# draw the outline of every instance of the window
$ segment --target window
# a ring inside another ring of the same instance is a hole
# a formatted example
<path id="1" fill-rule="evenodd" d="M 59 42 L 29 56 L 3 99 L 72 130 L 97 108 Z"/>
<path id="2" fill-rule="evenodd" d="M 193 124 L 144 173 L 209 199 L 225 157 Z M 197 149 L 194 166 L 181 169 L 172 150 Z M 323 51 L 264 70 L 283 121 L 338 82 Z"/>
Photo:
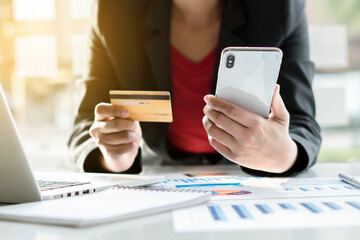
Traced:
<path id="1" fill-rule="evenodd" d="M 317 119 L 322 128 L 323 142 L 319 157 L 319 161 L 360 161 L 360 80 L 360 16 L 358 13 L 360 10 L 360 2 L 357 0 L 346 0 L 342 1 L 332 0 L 312 0 L 307 2 L 307 11 L 309 26 L 309 30 L 311 49 L 311 58 L 315 62 L 317 69 L 313 85 L 317 107 Z"/>
<path id="2" fill-rule="evenodd" d="M 89 27 L 90 5 L 92 0 L 2 0 L 0 6 L 0 79 L 9 101 L 26 150 L 34 168 L 70 168 L 74 166 L 68 161 L 67 143 L 72 127 L 74 115 L 74 90 L 75 80 L 81 76 L 84 62 L 87 39 L 86 35 Z"/>

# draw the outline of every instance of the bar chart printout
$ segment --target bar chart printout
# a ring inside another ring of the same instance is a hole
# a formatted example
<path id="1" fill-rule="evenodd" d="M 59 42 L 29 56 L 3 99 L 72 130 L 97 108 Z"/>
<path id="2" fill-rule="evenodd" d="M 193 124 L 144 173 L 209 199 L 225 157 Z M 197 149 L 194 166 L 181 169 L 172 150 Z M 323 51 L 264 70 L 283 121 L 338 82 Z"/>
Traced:
<path id="1" fill-rule="evenodd" d="M 174 229 L 181 232 L 188 231 L 210 231 L 258 229 L 301 228 L 310 228 L 336 226 L 347 226 L 360 225 L 360 197 L 335 197 L 333 198 L 314 198 L 292 199 L 274 199 L 231 201 L 214 201 L 208 204 L 179 210 L 173 212 Z"/>

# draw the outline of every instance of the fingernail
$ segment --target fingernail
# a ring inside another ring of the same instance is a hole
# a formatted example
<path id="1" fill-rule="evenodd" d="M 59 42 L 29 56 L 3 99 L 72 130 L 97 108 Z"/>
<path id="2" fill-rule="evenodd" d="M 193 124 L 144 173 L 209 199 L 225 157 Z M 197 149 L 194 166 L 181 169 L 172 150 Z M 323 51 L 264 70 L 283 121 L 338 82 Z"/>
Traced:
<path id="1" fill-rule="evenodd" d="M 129 112 L 127 110 L 123 110 L 125 111 L 122 111 L 121 116 L 124 118 L 128 118 L 129 116 Z"/>
<path id="2" fill-rule="evenodd" d="M 209 101 L 209 96 L 207 95 L 203 97 L 205 98 L 204 99 L 205 103 L 208 103 Z"/>

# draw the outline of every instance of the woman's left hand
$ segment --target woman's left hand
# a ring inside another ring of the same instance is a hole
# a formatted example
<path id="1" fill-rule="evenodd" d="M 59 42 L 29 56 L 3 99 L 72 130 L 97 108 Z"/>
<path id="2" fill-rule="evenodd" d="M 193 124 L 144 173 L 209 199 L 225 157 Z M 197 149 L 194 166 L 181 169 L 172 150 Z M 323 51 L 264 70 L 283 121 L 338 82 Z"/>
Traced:
<path id="1" fill-rule="evenodd" d="M 296 160 L 298 150 L 296 144 L 289 135 L 289 114 L 284 104 L 279 92 L 279 86 L 277 84 L 271 106 L 271 113 L 268 118 L 265 118 L 226 101 L 207 94 L 204 99 L 207 104 L 204 108 L 204 114 L 203 123 L 204 127 L 207 132 L 210 144 L 221 154 L 228 159 L 242 166 L 253 169 L 276 173 L 281 173 L 286 171 L 292 167 Z"/>

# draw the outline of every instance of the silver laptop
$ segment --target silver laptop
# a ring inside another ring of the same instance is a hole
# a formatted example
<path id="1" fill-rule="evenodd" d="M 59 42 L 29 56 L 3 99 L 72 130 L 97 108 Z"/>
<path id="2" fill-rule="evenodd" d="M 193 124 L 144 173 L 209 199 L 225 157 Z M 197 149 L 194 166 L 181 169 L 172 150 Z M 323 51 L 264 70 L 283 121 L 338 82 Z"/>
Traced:
<path id="1" fill-rule="evenodd" d="M 161 176 L 145 176 L 137 175 L 115 174 L 81 173 L 40 172 L 32 172 L 23 148 L 9 107 L 2 88 L 0 84 L 0 203 L 20 203 L 52 199 L 69 197 L 93 193 L 110 188 L 115 185 L 127 186 L 129 187 L 147 185 L 162 182 L 165 178 Z"/>

